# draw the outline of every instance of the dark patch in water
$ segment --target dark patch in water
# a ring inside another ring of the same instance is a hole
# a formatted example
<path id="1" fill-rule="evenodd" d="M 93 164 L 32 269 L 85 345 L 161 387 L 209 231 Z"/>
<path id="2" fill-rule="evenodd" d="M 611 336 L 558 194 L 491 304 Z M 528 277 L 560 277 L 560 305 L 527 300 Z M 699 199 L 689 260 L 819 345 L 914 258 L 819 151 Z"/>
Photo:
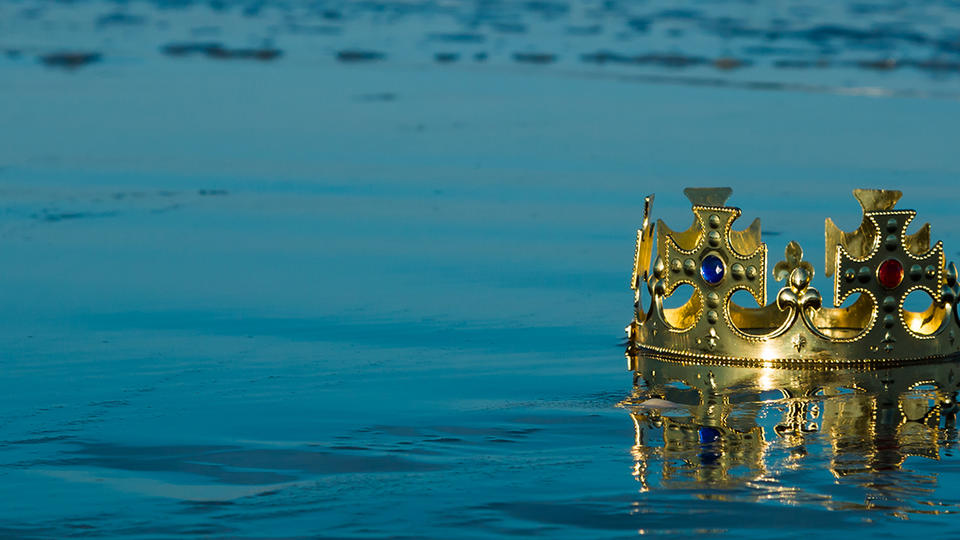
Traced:
<path id="1" fill-rule="evenodd" d="M 9 445 L 21 445 L 44 444 L 61 441 L 70 440 L 75 437 L 68 435 L 57 435 L 55 436 L 51 436 L 41 437 L 11 441 L 6 441 L 0 442 L 0 446 Z"/>
<path id="2" fill-rule="evenodd" d="M 591 53 L 588 53 L 581 55 L 581 60 L 588 63 L 604 64 L 609 63 L 625 63 L 629 62 L 629 57 L 615 52 L 603 50 Z"/>
<path id="3" fill-rule="evenodd" d="M 863 43 L 882 43 L 892 41 L 903 41 L 908 43 L 922 45 L 928 43 L 932 39 L 922 33 L 903 31 L 882 27 L 877 27 L 865 30 L 842 25 L 820 25 L 809 29 L 788 33 L 789 36 L 814 42 L 821 42 L 831 40 L 842 40 Z"/>
<path id="4" fill-rule="evenodd" d="M 165 45 L 161 49 L 164 54 L 175 57 L 180 57 L 199 54 L 216 59 L 249 59 L 263 61 L 275 60 L 284 54 L 281 50 L 267 47 L 257 48 L 228 48 L 217 42 L 184 42 Z"/>
<path id="5" fill-rule="evenodd" d="M 338 51 L 336 55 L 337 60 L 341 62 L 362 62 L 377 61 L 385 59 L 386 55 L 383 53 L 375 51 L 350 49 Z"/>
<path id="6" fill-rule="evenodd" d="M 911 68 L 933 74 L 940 74 L 956 72 L 960 73 L 960 61 L 954 61 L 938 59 L 930 59 L 924 60 L 887 58 L 876 60 L 854 60 L 832 63 L 824 59 L 812 60 L 790 59 L 778 59 L 773 62 L 774 67 L 781 69 L 820 69 L 838 66 L 843 66 L 858 69 L 873 71 L 891 71 L 903 68 Z"/>
<path id="7" fill-rule="evenodd" d="M 532 434 L 543 430 L 540 428 L 523 428 L 521 429 L 510 429 L 506 432 L 514 436 L 523 436 Z M 531 418 L 517 418 L 512 421 L 530 423 Z M 555 421 L 543 422 L 543 417 L 537 417 L 538 419 L 532 423 L 540 422 L 541 423 L 560 423 Z M 589 418 L 594 418 L 598 415 L 590 415 Z M 582 423 L 590 423 L 593 421 L 589 420 Z M 565 422 L 569 424 L 573 422 Z"/>
<path id="8" fill-rule="evenodd" d="M 263 4 L 259 3 L 253 3 L 243 8 L 242 13 L 245 17 L 255 17 L 259 15 L 263 9 Z"/>
<path id="9" fill-rule="evenodd" d="M 888 4 L 853 3 L 848 6 L 850 13 L 858 15 L 870 15 L 880 13 L 893 13 L 901 11 L 905 6 L 905 4 L 898 3 Z"/>
<path id="10" fill-rule="evenodd" d="M 364 102 L 392 102 L 396 100 L 398 96 L 394 93 L 388 92 L 384 92 L 378 93 L 359 95 L 357 99 Z"/>
<path id="11" fill-rule="evenodd" d="M 262 61 L 269 61 L 277 59 L 282 56 L 283 52 L 281 50 L 273 48 L 236 48 L 214 47 L 206 50 L 206 55 L 211 58 L 218 59 L 227 59 L 231 60 L 238 59 L 242 60 L 246 59 Z"/>
<path id="12" fill-rule="evenodd" d="M 219 35 L 221 32 L 221 28 L 218 26 L 214 26 L 204 26 L 196 27 L 192 28 L 190 33 L 195 36 L 214 35 Z"/>
<path id="13" fill-rule="evenodd" d="M 115 217 L 120 213 L 114 211 L 108 212 L 57 212 L 44 209 L 40 212 L 31 216 L 36 219 L 48 222 L 57 222 L 71 220 L 90 218 Z"/>
<path id="14" fill-rule="evenodd" d="M 593 53 L 589 53 L 581 56 L 582 61 L 599 64 L 612 63 L 642 65 L 652 65 L 669 68 L 683 68 L 711 63 L 708 59 L 703 57 L 685 55 L 678 53 L 655 53 L 633 56 L 629 56 L 614 52 L 604 50 Z M 734 59 L 718 59 L 715 63 L 716 67 L 724 69 L 720 66 L 727 66 L 738 61 L 743 66 L 745 61 Z"/>
<path id="15" fill-rule="evenodd" d="M 598 25 L 584 26 L 570 26 L 566 27 L 565 31 L 568 35 L 577 36 L 592 36 L 601 34 L 603 29 L 602 25 L 596 24 Z"/>
<path id="16" fill-rule="evenodd" d="M 513 60 L 520 63 L 541 64 L 549 64 L 555 62 L 557 58 L 555 54 L 549 53 L 523 53 L 519 52 L 513 54 Z"/>
<path id="17" fill-rule="evenodd" d="M 150 210 L 151 214 L 161 214 L 173 211 L 178 209 L 183 206 L 179 204 L 175 204 L 167 206 Z"/>
<path id="18" fill-rule="evenodd" d="M 683 68 L 700 65 L 708 63 L 707 59 L 703 57 L 686 55 L 679 53 L 654 53 L 633 57 L 630 62 L 641 65 L 653 65 L 670 68 Z"/>
<path id="19" fill-rule="evenodd" d="M 764 45 L 760 45 L 756 46 L 749 46 L 742 49 L 745 54 L 753 56 L 789 55 L 808 55 L 816 53 L 816 51 L 799 48 L 783 47 Z"/>
<path id="20" fill-rule="evenodd" d="M 45 538 L 54 538 L 58 536 L 55 530 L 37 527 L 22 527 L 0 526 L 0 537 L 5 538 L 25 540 Z"/>
<path id="21" fill-rule="evenodd" d="M 450 63 L 458 61 L 460 57 L 460 53 L 439 52 L 434 54 L 434 60 L 438 63 Z"/>
<path id="22" fill-rule="evenodd" d="M 546 0 L 529 0 L 522 6 L 527 10 L 537 13 L 546 18 L 550 19 L 559 17 L 567 14 L 570 10 L 569 4 L 562 2 L 553 2 Z"/>
<path id="23" fill-rule="evenodd" d="M 165 45 L 161 49 L 164 54 L 171 56 L 184 56 L 196 54 L 206 54 L 209 49 L 221 47 L 221 44 L 216 42 L 183 42 L 181 43 L 173 43 Z"/>
<path id="24" fill-rule="evenodd" d="M 935 59 L 928 59 L 930 60 L 914 61 L 910 61 L 909 65 L 921 70 L 931 72 L 945 72 L 949 71 L 956 72 L 960 72 L 960 62 Z"/>
<path id="25" fill-rule="evenodd" d="M 218 500 L 200 501 L 186 500 L 179 503 L 186 508 L 181 512 L 191 514 L 195 513 L 202 514 L 208 513 L 230 507 L 236 504 L 232 501 L 222 501 Z"/>
<path id="26" fill-rule="evenodd" d="M 658 19 L 692 21 L 701 19 L 702 15 L 700 11 L 689 9 L 666 9 L 659 12 L 654 16 Z"/>
<path id="27" fill-rule="evenodd" d="M 38 19 L 43 15 L 45 10 L 39 7 L 32 7 L 23 9 L 18 12 L 18 17 L 29 20 L 34 20 Z"/>
<path id="28" fill-rule="evenodd" d="M 446 435 L 457 435 L 461 437 L 473 436 L 482 437 L 486 440 L 502 439 L 507 440 L 508 437 L 521 438 L 536 432 L 541 431 L 541 428 L 515 428 L 493 427 L 478 427 L 449 425 L 447 426 L 435 426 L 429 429 L 435 432 Z M 510 442 L 516 442 L 514 439 Z"/>
<path id="29" fill-rule="evenodd" d="M 504 23 L 495 23 L 491 24 L 491 28 L 499 33 L 510 34 L 522 34 L 527 32 L 527 25 L 520 23 Z"/>
<path id="30" fill-rule="evenodd" d="M 106 443 L 78 443 L 80 449 L 70 453 L 77 454 L 84 453 L 101 457 L 136 457 L 151 458 L 182 457 L 230 450 L 237 447 L 225 445 L 169 445 L 147 446 L 129 446 Z"/>
<path id="31" fill-rule="evenodd" d="M 286 30 L 291 33 L 296 34 L 321 35 L 337 35 L 342 32 L 342 28 L 337 26 L 323 25 L 304 25 L 291 22 L 286 26 Z"/>
<path id="32" fill-rule="evenodd" d="M 428 36 L 429 40 L 437 41 L 461 43 L 483 43 L 486 39 L 485 35 L 474 33 L 433 33 Z"/>
<path id="33" fill-rule="evenodd" d="M 720 57 L 715 59 L 714 59 L 712 63 L 715 68 L 722 70 L 732 70 L 750 66 L 752 65 L 752 61 L 748 60 L 731 57 Z"/>
<path id="34" fill-rule="evenodd" d="M 58 52 L 54 53 L 39 56 L 40 62 L 47 66 L 68 69 L 75 69 L 87 65 L 98 62 L 102 60 L 102 54 L 98 52 Z"/>
<path id="35" fill-rule="evenodd" d="M 110 26 L 137 26 L 145 24 L 148 20 L 142 16 L 131 15 L 120 12 L 116 12 L 99 16 L 96 21 L 97 26 L 103 27 Z"/>
<path id="36" fill-rule="evenodd" d="M 853 65 L 859 68 L 864 69 L 882 71 L 887 71 L 895 69 L 903 65 L 896 60 L 891 58 L 878 60 L 862 60 L 854 62 Z"/>
<path id="37" fill-rule="evenodd" d="M 365 433 L 384 433 L 395 436 L 417 436 L 421 435 L 421 428 L 402 426 L 376 425 L 369 428 L 365 428 L 357 430 L 358 432 Z M 405 443 L 409 445 L 413 443 Z"/>
<path id="38" fill-rule="evenodd" d="M 960 53 L 960 41 L 948 38 L 939 38 L 920 32 L 908 30 L 899 25 L 877 24 L 864 28 L 841 24 L 823 24 L 801 29 L 790 29 L 787 21 L 775 21 L 770 27 L 764 28 L 747 26 L 740 21 L 722 17 L 711 20 L 703 19 L 700 25 L 703 30 L 728 38 L 744 38 L 761 39 L 767 41 L 792 40 L 805 41 L 820 48 L 822 53 L 827 51 L 834 44 L 839 43 L 849 47 L 885 50 L 901 44 L 928 47 L 944 52 Z M 766 45 L 756 48 L 757 54 L 764 54 L 762 47 L 771 47 Z M 785 54 L 781 49 L 766 54 Z"/>
<path id="39" fill-rule="evenodd" d="M 653 21 L 649 18 L 642 17 L 640 18 L 633 18 L 628 20 L 627 23 L 628 26 L 635 31 L 641 33 L 645 33 L 649 32 L 651 26 Z"/>
<path id="40" fill-rule="evenodd" d="M 819 69 L 830 67 L 829 61 L 823 59 L 817 60 L 784 59 L 783 59 L 775 60 L 773 65 L 777 68 L 784 69 L 802 69 L 821 68 Z"/>
<path id="41" fill-rule="evenodd" d="M 201 189 L 197 191 L 197 195 L 204 196 L 224 196 L 229 194 L 228 190 L 222 189 Z"/>
<path id="42" fill-rule="evenodd" d="M 117 407 L 129 405 L 129 402 L 122 400 L 108 400 L 106 401 L 97 401 L 88 403 L 87 405 L 93 407 L 101 406 L 104 407 Z"/>

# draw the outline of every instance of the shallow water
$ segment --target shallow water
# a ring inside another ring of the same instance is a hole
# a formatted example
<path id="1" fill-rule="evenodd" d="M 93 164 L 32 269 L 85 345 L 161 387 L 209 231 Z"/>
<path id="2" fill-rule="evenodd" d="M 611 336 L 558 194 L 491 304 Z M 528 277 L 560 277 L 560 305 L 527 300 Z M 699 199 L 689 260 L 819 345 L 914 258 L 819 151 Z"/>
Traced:
<path id="1" fill-rule="evenodd" d="M 788 372 L 768 372 L 758 381 L 727 367 L 731 388 L 706 394 L 650 376 L 634 387 L 623 356 L 623 329 L 631 315 L 630 263 L 644 195 L 657 192 L 654 214 L 679 229 L 690 222 L 683 186 L 731 185 L 745 224 L 760 216 L 773 261 L 795 239 L 819 271 L 813 282 L 823 291 L 823 219 L 828 215 L 849 231 L 861 221 L 852 187 L 904 189 L 901 207 L 917 209 L 954 260 L 960 251 L 954 225 L 959 167 L 954 135 L 960 95 L 955 8 L 950 5 L 689 3 L 682 9 L 655 2 L 352 2 L 348 3 L 38 2 L 0 1 L 0 281 L 0 535 L 25 538 L 214 536 L 251 538 L 508 536 L 607 537 L 725 532 L 744 537 L 793 537 L 843 528 L 890 536 L 955 534 L 960 491 L 952 408 L 933 388 L 853 392 L 839 379 L 801 381 L 810 392 L 779 392 L 799 384 Z M 668 366 L 694 382 L 721 369 Z M 912 379 L 916 369 L 849 376 Z M 862 63 L 893 60 L 884 70 Z"/>

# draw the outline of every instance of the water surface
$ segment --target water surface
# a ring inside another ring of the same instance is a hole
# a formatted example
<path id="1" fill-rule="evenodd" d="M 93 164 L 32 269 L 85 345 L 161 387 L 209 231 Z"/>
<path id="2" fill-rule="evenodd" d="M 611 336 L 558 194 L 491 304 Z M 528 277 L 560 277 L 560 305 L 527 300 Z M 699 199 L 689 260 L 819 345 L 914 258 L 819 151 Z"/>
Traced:
<path id="1" fill-rule="evenodd" d="M 855 392 L 839 380 L 807 380 L 798 394 L 789 373 L 769 372 L 762 381 L 731 374 L 730 390 L 694 391 L 695 381 L 632 380 L 623 357 L 623 328 L 631 315 L 630 263 L 644 195 L 657 192 L 654 214 L 679 229 L 690 222 L 685 186 L 730 185 L 746 223 L 759 216 L 773 261 L 795 239 L 818 270 L 815 287 L 832 290 L 822 274 L 824 217 L 851 231 L 861 219 L 851 188 L 904 189 L 903 208 L 915 208 L 957 259 L 955 119 L 960 117 L 956 8 L 949 3 L 885 4 L 582 2 L 54 2 L 0 1 L 0 501 L 0 535 L 23 538 L 200 536 L 253 538 L 506 536 L 613 537 L 727 532 L 742 537 L 795 537 L 847 529 L 888 536 L 953 534 L 960 491 L 948 368 L 935 374 L 943 385 Z M 907 381 L 914 372 L 862 374 Z"/>

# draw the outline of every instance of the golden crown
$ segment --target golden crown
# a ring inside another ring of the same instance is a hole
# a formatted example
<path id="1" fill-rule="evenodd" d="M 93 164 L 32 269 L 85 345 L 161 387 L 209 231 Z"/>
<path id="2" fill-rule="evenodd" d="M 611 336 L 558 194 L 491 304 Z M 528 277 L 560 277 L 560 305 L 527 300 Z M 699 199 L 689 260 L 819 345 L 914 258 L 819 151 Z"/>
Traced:
<path id="1" fill-rule="evenodd" d="M 960 352 L 960 320 L 957 316 L 957 269 L 953 263 L 946 265 L 941 241 L 931 247 L 929 223 L 911 235 L 905 231 L 917 212 L 894 209 L 902 192 L 883 190 L 853 190 L 863 209 L 861 226 L 851 233 L 840 230 L 829 217 L 826 221 L 826 275 L 834 278 L 834 306 L 840 306 L 852 293 L 862 293 L 849 307 L 823 307 L 820 293 L 809 284 L 815 272 L 798 243 L 791 241 L 786 247 L 784 260 L 774 265 L 773 279 L 784 284 L 771 304 L 766 303 L 767 254 L 758 218 L 745 230 L 732 229 L 741 209 L 726 206 L 731 188 L 688 188 L 683 192 L 691 202 L 695 219 L 688 231 L 676 232 L 658 219 L 655 231 L 649 215 L 654 196 L 646 197 L 642 227 L 638 231 L 631 285 L 635 292 L 635 318 L 627 328 L 629 352 L 700 361 L 822 363 L 901 362 L 947 358 Z M 924 290 L 933 298 L 929 308 L 921 312 L 908 311 L 903 305 L 908 295 L 915 290 Z M 689 301 L 677 308 L 665 308 L 663 302 L 683 283 L 695 289 Z M 761 307 L 748 309 L 731 301 L 731 296 L 738 290 L 747 290 Z M 641 290 L 649 291 L 650 306 L 644 311 Z M 651 264 L 654 243 L 657 253 Z"/>

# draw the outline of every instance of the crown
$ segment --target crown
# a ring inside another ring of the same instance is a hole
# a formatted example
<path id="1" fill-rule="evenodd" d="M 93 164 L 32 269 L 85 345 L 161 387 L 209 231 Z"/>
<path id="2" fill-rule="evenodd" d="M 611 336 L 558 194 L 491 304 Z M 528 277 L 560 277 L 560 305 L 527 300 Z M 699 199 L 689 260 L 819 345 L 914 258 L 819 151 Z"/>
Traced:
<path id="1" fill-rule="evenodd" d="M 733 229 L 742 210 L 725 205 L 732 192 L 731 188 L 689 188 L 683 191 L 692 204 L 695 221 L 687 231 L 673 231 L 660 219 L 654 227 L 649 218 L 654 196 L 645 198 L 643 221 L 638 232 L 631 285 L 635 292 L 635 316 L 628 328 L 628 352 L 699 361 L 838 364 L 923 361 L 950 357 L 960 352 L 960 320 L 957 316 L 957 269 L 953 263 L 946 265 L 941 241 L 931 247 L 929 223 L 911 235 L 905 231 L 917 212 L 894 208 L 902 192 L 885 190 L 853 190 L 863 210 L 862 224 L 852 232 L 843 232 L 828 218 L 826 222 L 826 276 L 834 276 L 834 307 L 824 307 L 820 292 L 810 284 L 815 272 L 797 241 L 787 243 L 784 259 L 774 265 L 772 278 L 783 283 L 773 302 L 767 304 L 767 246 L 762 242 L 759 218 L 743 231 Z M 905 299 L 914 290 L 923 290 L 933 299 L 929 308 L 919 313 L 905 309 Z M 691 285 L 694 291 L 688 302 L 676 308 L 665 308 L 663 302 L 682 284 Z M 760 308 L 743 307 L 730 300 L 738 290 L 748 291 Z M 642 289 L 649 291 L 649 308 L 643 309 Z M 860 296 L 847 307 L 839 307 L 855 292 Z"/>

